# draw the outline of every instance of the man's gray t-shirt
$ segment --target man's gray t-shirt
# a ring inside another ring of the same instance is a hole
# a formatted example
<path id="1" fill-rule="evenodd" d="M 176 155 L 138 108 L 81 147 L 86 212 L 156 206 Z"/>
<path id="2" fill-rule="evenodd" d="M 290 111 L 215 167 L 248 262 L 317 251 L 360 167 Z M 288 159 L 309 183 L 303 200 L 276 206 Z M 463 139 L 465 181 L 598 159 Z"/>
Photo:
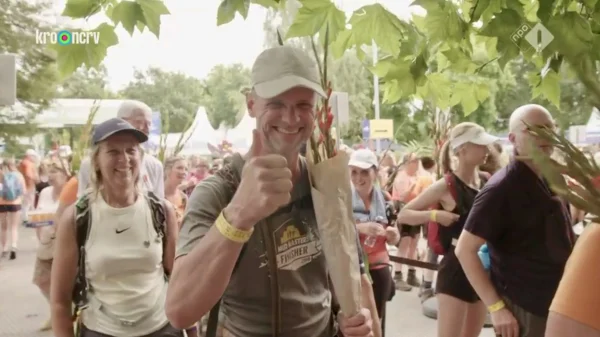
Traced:
<path id="1" fill-rule="evenodd" d="M 307 169 L 303 162 L 301 178 L 293 187 L 291 207 L 284 208 L 255 226 L 264 226 L 268 229 L 265 233 L 275 249 L 281 313 L 281 336 L 290 337 L 332 337 L 335 333 L 331 309 L 332 296 L 329 286 L 326 262 L 323 254 L 313 207 Z M 272 319 L 271 286 L 264 238 L 259 235 L 262 231 L 255 227 L 255 231 L 243 250 L 237 267 L 224 294 L 222 307 L 226 318 L 224 324 L 226 330 L 236 337 L 271 337 Z M 232 189 L 220 175 L 214 175 L 199 183 L 190 197 L 177 244 L 177 257 L 188 254 L 209 230 L 222 210 L 229 202 L 233 194 Z M 236 154 L 232 159 L 233 166 L 239 175 L 244 164 L 242 157 Z"/>

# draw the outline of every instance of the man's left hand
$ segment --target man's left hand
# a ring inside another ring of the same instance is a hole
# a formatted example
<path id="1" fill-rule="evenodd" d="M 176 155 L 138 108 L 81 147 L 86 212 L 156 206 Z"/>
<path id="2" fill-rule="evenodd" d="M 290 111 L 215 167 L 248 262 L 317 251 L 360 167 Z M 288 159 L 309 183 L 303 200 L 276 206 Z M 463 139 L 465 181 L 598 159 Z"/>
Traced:
<path id="1" fill-rule="evenodd" d="M 362 308 L 357 314 L 351 317 L 346 317 L 341 311 L 338 317 L 338 322 L 342 333 L 344 337 L 373 337 L 372 323 L 372 317 L 370 312 L 367 308 Z"/>

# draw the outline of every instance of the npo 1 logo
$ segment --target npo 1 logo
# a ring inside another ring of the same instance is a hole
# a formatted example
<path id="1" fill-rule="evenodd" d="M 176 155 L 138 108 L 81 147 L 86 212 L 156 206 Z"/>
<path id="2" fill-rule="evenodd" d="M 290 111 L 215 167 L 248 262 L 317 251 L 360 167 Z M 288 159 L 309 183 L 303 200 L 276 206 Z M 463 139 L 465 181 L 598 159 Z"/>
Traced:
<path id="1" fill-rule="evenodd" d="M 64 30 L 57 32 L 48 32 L 40 31 L 36 30 L 36 44 L 58 44 L 64 46 L 74 44 L 98 44 L 100 37 L 100 32 L 94 31 L 75 31 L 71 32 L 66 30 Z"/>
<path id="2" fill-rule="evenodd" d="M 539 52 L 549 45 L 554 39 L 554 37 L 549 30 L 540 23 L 538 23 L 532 28 L 525 24 L 521 26 L 511 35 L 511 39 L 517 46 L 521 47 L 521 40 L 524 39 L 533 47 Z"/>

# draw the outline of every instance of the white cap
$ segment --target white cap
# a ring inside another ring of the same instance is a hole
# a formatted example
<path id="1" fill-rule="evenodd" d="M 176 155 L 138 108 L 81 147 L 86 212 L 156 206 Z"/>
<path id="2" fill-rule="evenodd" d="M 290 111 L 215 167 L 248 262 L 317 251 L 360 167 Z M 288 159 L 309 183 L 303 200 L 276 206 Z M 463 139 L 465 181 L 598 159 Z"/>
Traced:
<path id="1" fill-rule="evenodd" d="M 264 51 L 257 57 L 252 69 L 251 78 L 252 85 L 255 91 L 258 96 L 267 99 L 272 98 L 285 92 L 295 87 L 304 87 L 313 90 L 321 96 L 325 97 L 326 95 L 320 82 L 320 76 L 317 64 L 304 50 L 288 46 L 278 46 Z"/>
<path id="2" fill-rule="evenodd" d="M 63 157 L 67 157 L 71 155 L 72 154 L 72 150 L 70 146 L 68 145 L 61 145 L 58 150 L 59 156 Z"/>
<path id="3" fill-rule="evenodd" d="M 38 156 L 37 152 L 33 149 L 28 149 L 25 154 L 27 156 L 38 157 Z"/>
<path id="4" fill-rule="evenodd" d="M 486 132 L 482 127 L 470 127 L 466 132 L 455 138 L 450 141 L 450 145 L 453 150 L 457 149 L 458 147 L 467 143 L 471 143 L 479 145 L 483 145 L 487 146 L 497 142 L 499 138 L 491 135 Z"/>
<path id="5" fill-rule="evenodd" d="M 354 151 L 351 155 L 348 165 L 356 167 L 363 169 L 368 169 L 373 167 L 377 168 L 379 163 L 377 158 L 375 154 L 371 150 L 367 149 L 359 149 Z"/>

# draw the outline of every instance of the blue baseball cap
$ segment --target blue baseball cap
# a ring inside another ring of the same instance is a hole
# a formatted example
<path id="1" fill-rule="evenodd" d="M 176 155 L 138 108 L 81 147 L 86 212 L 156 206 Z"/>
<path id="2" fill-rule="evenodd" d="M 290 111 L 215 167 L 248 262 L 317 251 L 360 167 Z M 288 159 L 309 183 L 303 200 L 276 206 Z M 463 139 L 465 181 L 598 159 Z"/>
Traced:
<path id="1" fill-rule="evenodd" d="M 128 133 L 134 136 L 140 143 L 144 143 L 148 140 L 148 136 L 142 132 L 135 128 L 128 122 L 120 118 L 112 118 L 102 123 L 101 123 L 95 127 L 92 138 L 92 143 L 95 145 L 105 140 L 111 136 L 120 133 Z"/>

